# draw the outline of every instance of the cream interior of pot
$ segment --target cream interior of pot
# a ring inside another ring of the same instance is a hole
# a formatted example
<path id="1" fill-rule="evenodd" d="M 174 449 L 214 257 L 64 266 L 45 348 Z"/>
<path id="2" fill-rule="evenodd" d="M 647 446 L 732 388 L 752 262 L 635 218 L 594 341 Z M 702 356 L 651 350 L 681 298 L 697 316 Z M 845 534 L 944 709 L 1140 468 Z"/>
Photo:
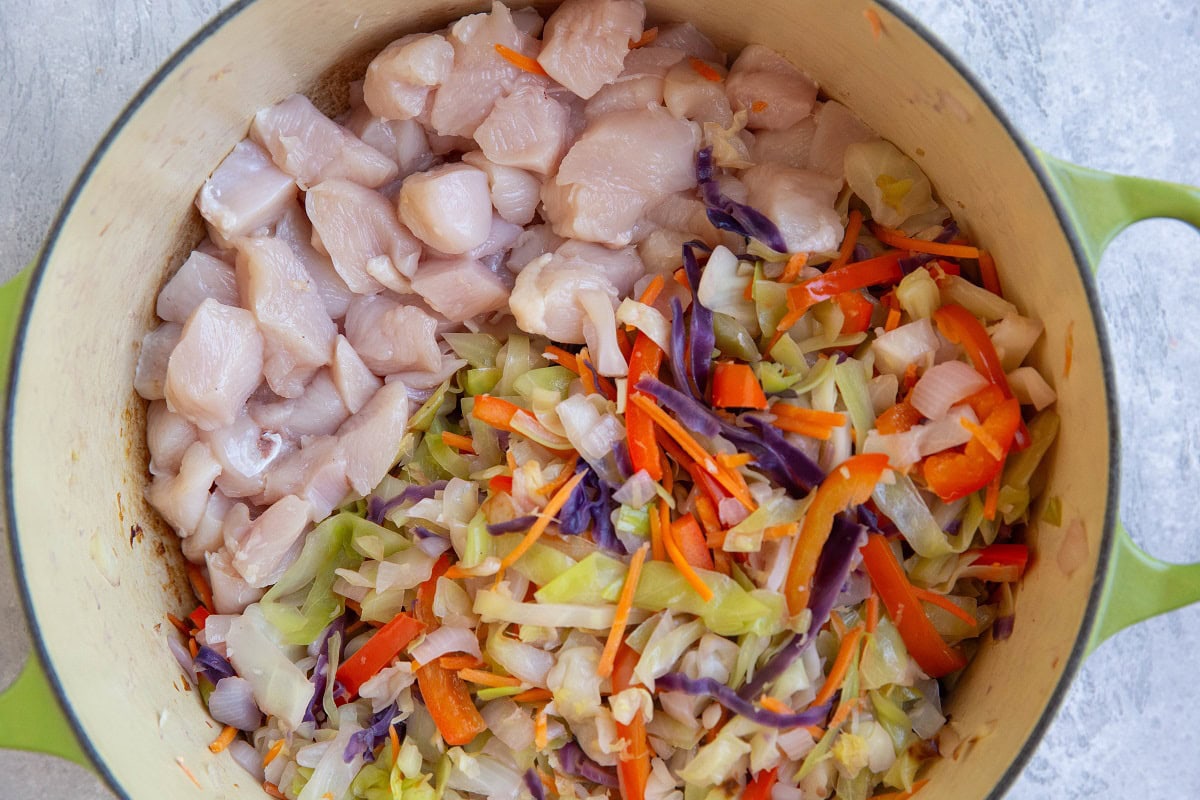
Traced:
<path id="1" fill-rule="evenodd" d="M 401 33 L 434 28 L 483 5 L 425 0 L 260 0 L 239 12 L 186 55 L 133 113 L 90 175 L 51 249 L 25 335 L 14 412 L 14 505 L 20 554 L 37 628 L 77 723 L 122 791 L 133 799 L 199 796 L 186 767 L 207 797 L 262 798 L 264 792 L 229 757 L 206 749 L 218 731 L 167 649 L 167 611 L 182 615 L 193 607 L 176 539 L 141 499 L 147 478 L 143 404 L 131 387 L 139 343 L 154 321 L 154 295 L 201 235 L 192 200 L 208 174 L 246 132 L 253 112 L 296 91 L 312 93 L 326 110 L 337 110 L 348 82 L 374 52 Z M 1018 594 L 1015 632 L 1007 642 L 986 645 L 953 694 L 943 760 L 928 771 L 927 800 L 985 797 L 1018 756 L 1058 685 L 1082 625 L 1100 551 L 1109 478 L 1109 434 L 1101 358 L 1087 297 L 1067 240 L 1040 183 L 1006 130 L 953 67 L 915 33 L 880 7 L 881 36 L 875 37 L 860 0 L 762 0 L 749 6 L 720 0 L 652 2 L 652 19 L 692 21 L 730 50 L 756 41 L 781 51 L 922 165 L 959 221 L 997 257 L 1006 296 L 1047 324 L 1034 361 L 1056 383 L 1064 426 L 1051 460 L 1045 495 L 1062 498 L 1062 527 L 1038 523 L 1029 535 L 1037 555 Z"/>

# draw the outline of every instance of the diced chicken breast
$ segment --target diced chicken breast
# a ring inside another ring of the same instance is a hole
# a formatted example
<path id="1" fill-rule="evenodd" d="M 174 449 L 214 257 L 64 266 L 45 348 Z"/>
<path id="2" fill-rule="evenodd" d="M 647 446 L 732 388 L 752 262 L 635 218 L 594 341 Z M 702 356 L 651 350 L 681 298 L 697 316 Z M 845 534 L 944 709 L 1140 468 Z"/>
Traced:
<path id="1" fill-rule="evenodd" d="M 617 82 L 603 87 L 586 102 L 585 115 L 588 120 L 595 119 L 612 112 L 638 110 L 664 104 L 664 78 L 659 76 L 642 76 L 629 79 L 621 79 Z"/>
<path id="2" fill-rule="evenodd" d="M 528 264 L 519 274 L 509 300 L 509 306 L 519 328 L 527 333 L 544 335 L 557 342 L 580 344 L 585 343 L 584 324 L 588 317 L 579 301 L 580 292 L 596 290 L 607 293 L 614 308 L 621 295 L 611 281 L 594 265 L 578 260 L 568 260 L 554 254 L 547 254 Z"/>
<path id="3" fill-rule="evenodd" d="M 745 110 L 749 112 L 748 129 L 778 129 L 791 127 L 811 113 L 815 102 L 818 88 L 816 83 L 780 54 L 770 48 L 752 43 L 740 53 L 730 70 L 726 89 L 734 111 Z"/>
<path id="4" fill-rule="evenodd" d="M 147 413 L 146 434 L 150 458 L 149 469 L 152 475 L 172 475 L 178 472 L 185 451 L 197 438 L 197 429 L 183 417 L 170 411 L 163 400 L 156 400 L 150 403 Z"/>
<path id="5" fill-rule="evenodd" d="M 412 282 L 413 289 L 436 311 L 448 320 L 460 322 L 504 308 L 508 298 L 509 288 L 503 280 L 477 260 L 465 257 L 423 262 Z"/>
<path id="6" fill-rule="evenodd" d="M 363 84 L 364 103 L 374 116 L 387 120 L 407 120 L 418 116 L 423 110 L 431 88 L 441 84 L 449 74 L 454 62 L 454 48 L 443 36 L 436 34 L 413 34 L 396 41 L 386 47 L 368 66 Z"/>
<path id="7" fill-rule="evenodd" d="M 647 200 L 640 194 L 626 190 L 598 187 L 583 183 L 562 185 L 552 178 L 542 185 L 541 195 L 543 216 L 558 236 L 622 246 L 632 241 Z"/>
<path id="8" fill-rule="evenodd" d="M 620 75 L 630 42 L 641 37 L 646 13 L 644 5 L 634 0 L 566 0 L 550 15 L 545 24 L 542 53 L 537 57 L 539 62 L 550 76 L 583 99 L 591 98 L 602 86 L 615 80 Z"/>
<path id="9" fill-rule="evenodd" d="M 536 8 L 532 7 L 525 7 L 511 11 L 513 23 L 517 29 L 526 35 L 535 38 L 540 37 L 544 27 L 544 21 Z"/>
<path id="10" fill-rule="evenodd" d="M 263 493 L 253 499 L 260 505 L 269 505 L 288 495 L 298 496 L 309 505 L 309 520 L 318 522 L 329 516 L 333 509 L 338 507 L 349 491 L 349 485 L 346 476 L 347 465 L 346 456 L 336 436 L 320 436 L 309 440 L 303 447 L 280 458 L 267 477 Z"/>
<path id="11" fill-rule="evenodd" d="M 222 469 L 205 443 L 197 441 L 190 445 L 184 453 L 178 474 L 155 476 L 146 494 L 147 500 L 177 532 L 182 537 L 190 536 L 198 525 L 209 499 L 209 493 L 215 480 Z"/>
<path id="12" fill-rule="evenodd" d="M 397 176 L 396 165 L 384 155 L 367 145 L 324 115 L 304 96 L 295 94 L 275 105 L 257 112 L 251 126 L 250 137 L 267 150 L 278 167 L 295 179 L 300 188 L 305 190 L 325 180 L 339 178 L 348 180 L 370 188 L 381 186 Z"/>
<path id="13" fill-rule="evenodd" d="M 223 549 L 206 556 L 209 582 L 212 590 L 214 606 L 218 614 L 240 614 L 251 604 L 258 601 L 265 593 L 265 589 L 251 587 L 233 567 L 231 558 L 228 552 Z"/>
<path id="14" fill-rule="evenodd" d="M 689 22 L 661 25 L 653 43 L 655 47 L 676 49 L 691 57 L 723 66 L 727 63 L 727 56 L 712 41 Z"/>
<path id="15" fill-rule="evenodd" d="M 450 164 L 425 172 L 415 174 L 406 179 L 400 193 L 398 204 L 400 218 L 419 240 L 439 251 L 448 254 L 462 254 L 482 244 L 490 233 L 492 210 L 487 174 L 466 164 Z"/>
<path id="16" fill-rule="evenodd" d="M 355 295 L 337 272 L 330 257 L 312 246 L 313 229 L 303 208 L 296 203 L 277 223 L 275 237 L 285 241 L 300 260 L 315 286 L 329 317 L 334 320 L 342 319 Z"/>
<path id="17" fill-rule="evenodd" d="M 257 424 L 274 435 L 281 435 L 287 442 L 298 442 L 304 437 L 332 434 L 350 414 L 332 378 L 330 370 L 321 369 L 304 389 L 304 393 L 295 398 L 265 402 L 250 401 L 248 408 L 249 414 Z M 261 486 L 255 491 L 247 494 L 254 494 L 261 490 Z"/>
<path id="18" fill-rule="evenodd" d="M 702 70 L 696 66 L 696 60 L 691 58 L 678 62 L 668 71 L 663 84 L 663 96 L 666 107 L 674 116 L 702 123 L 709 122 L 717 123 L 722 127 L 729 127 L 732 121 L 733 114 L 723 80 L 713 80 L 708 76 L 715 75 L 725 78 L 725 71 L 722 66 L 705 63 Z"/>
<path id="19" fill-rule="evenodd" d="M 497 164 L 525 169 L 543 175 L 553 172 L 565 150 L 569 110 L 549 95 L 543 87 L 529 85 L 520 87 L 511 94 L 496 101 L 491 112 L 475 131 L 474 138 L 487 158 Z"/>
<path id="20" fill-rule="evenodd" d="M 415 271 L 420 252 L 420 244 L 399 221 L 391 204 L 380 194 L 345 180 L 330 180 L 313 187 L 307 194 L 305 204 L 310 220 L 323 248 L 329 255 L 337 272 L 351 290 L 359 294 L 375 294 L 386 286 L 394 291 L 407 291 L 407 280 Z"/>
<path id="21" fill-rule="evenodd" d="M 250 587 L 261 588 L 269 586 L 279 579 L 294 558 L 289 560 L 288 556 L 309 526 L 308 503 L 291 494 L 277 501 L 252 522 L 232 558 L 232 565 Z"/>
<path id="22" fill-rule="evenodd" d="M 546 223 L 525 228 L 510 251 L 505 265 L 512 274 L 518 274 L 527 265 L 539 257 L 547 253 L 551 253 L 559 247 L 565 240 L 554 233 L 552 227 Z"/>
<path id="23" fill-rule="evenodd" d="M 171 354 L 168 364 L 164 392 L 168 407 L 203 430 L 213 430 L 232 423 L 243 405 L 262 379 L 264 342 L 253 315 L 244 309 L 224 305 L 208 298 L 199 305 L 183 328 L 181 339 Z"/>
<path id="24" fill-rule="evenodd" d="M 349 308 L 345 323 L 345 336 L 367 366 L 378 375 L 387 375 L 406 370 L 429 370 L 441 365 L 441 354 L 436 337 L 438 320 L 415 305 L 403 305 L 386 296 L 359 297 Z"/>
<path id="25" fill-rule="evenodd" d="M 196 204 L 205 220 L 226 240 L 246 235 L 271 224 L 280 216 L 296 196 L 297 187 L 292 177 L 274 166 L 269 153 L 251 140 L 243 140 L 235 146 L 204 184 L 197 197 Z"/>
<path id="26" fill-rule="evenodd" d="M 264 375 L 273 391 L 283 397 L 298 397 L 317 370 L 329 362 L 337 329 L 328 315 L 315 285 L 286 241 L 274 238 L 239 239 L 238 250 L 237 278 L 244 305 L 252 312 L 264 339 Z"/>
<path id="27" fill-rule="evenodd" d="M 210 297 L 225 305 L 237 305 L 239 299 L 234 271 L 230 265 L 217 258 L 194 250 L 160 292 L 157 300 L 156 311 L 159 317 L 169 322 L 184 323 L 193 310 L 205 299 Z"/>
<path id="28" fill-rule="evenodd" d="M 481 260 L 488 263 L 489 257 L 503 258 L 522 233 L 522 228 L 506 221 L 496 213 L 493 217 L 488 237 L 482 244 L 464 254 L 464 258 Z M 430 261 L 436 260 L 443 255 L 430 253 Z M 448 259 L 453 257 L 443 256 Z"/>
<path id="29" fill-rule="evenodd" d="M 688 233 L 692 239 L 700 239 L 710 246 L 716 246 L 722 242 L 721 232 L 709 221 L 705 204 L 692 192 L 682 192 L 669 195 L 648 206 L 645 211 L 644 220 L 657 228 L 679 231 Z"/>
<path id="30" fill-rule="evenodd" d="M 218 552 L 223 543 L 223 522 L 234 503 L 219 490 L 215 490 L 210 494 L 199 522 L 193 533 L 182 541 L 182 551 L 187 560 L 196 564 L 205 564 L 205 558 L 208 553 Z"/>
<path id="31" fill-rule="evenodd" d="M 337 435 L 346 460 L 346 475 L 352 490 L 365 497 L 379 483 L 387 472 L 396 462 L 408 421 L 408 393 L 404 383 L 397 381 L 386 384 L 378 390 L 361 410 L 342 425 Z"/>
<path id="32" fill-rule="evenodd" d="M 496 101 L 523 83 L 544 81 L 521 70 L 500 55 L 494 47 L 498 44 L 529 57 L 536 57 L 538 43 L 534 38 L 518 29 L 509 10 L 502 3 L 494 2 L 490 13 L 469 15 L 460 19 L 451 26 L 448 38 L 454 49 L 454 67 L 434 95 L 429 121 L 436 134 L 471 137 L 480 123 L 487 117 Z"/>
<path id="33" fill-rule="evenodd" d="M 504 220 L 512 224 L 521 226 L 528 225 L 535 215 L 540 198 L 541 181 L 530 173 L 514 167 L 502 166 L 491 161 L 480 151 L 474 151 L 464 155 L 462 161 L 483 171 L 488 177 L 492 205 Z"/>
<path id="34" fill-rule="evenodd" d="M 656 41 L 655 45 L 632 50 L 625 58 L 622 72 L 615 83 L 619 83 L 638 78 L 651 76 L 664 79 L 670 69 L 688 56 L 688 53 L 676 48 L 658 46 Z"/>
<path id="35" fill-rule="evenodd" d="M 604 276 L 616 289 L 621 298 L 631 293 L 634 285 L 645 273 L 644 266 L 634 247 L 610 248 L 583 241 L 566 241 L 556 249 L 555 254 L 565 265 L 584 267 Z"/>
<path id="36" fill-rule="evenodd" d="M 426 131 L 417 120 L 396 120 L 386 121 L 376 117 L 364 106 L 353 111 L 346 122 L 347 128 L 366 143 L 392 160 L 397 166 L 398 172 L 397 179 L 402 179 L 415 172 L 430 169 L 437 160 L 432 151 Z"/>
<path id="37" fill-rule="evenodd" d="M 134 389 L 146 400 L 159 400 L 165 397 L 164 390 L 169 359 L 182 335 L 183 327 L 176 323 L 163 323 L 143 337 L 135 372 Z"/>
<path id="38" fill-rule="evenodd" d="M 809 169 L 839 178 L 844 177 L 844 160 L 846 148 L 852 143 L 872 141 L 880 138 L 843 105 L 834 101 L 828 101 L 821 106 L 815 114 L 815 130 L 809 155 Z"/>
<path id="39" fill-rule="evenodd" d="M 344 405 L 352 413 L 358 413 L 378 388 L 382 385 L 382 381 L 374 375 L 346 338 L 340 334 L 335 342 L 334 356 L 330 369 L 330 376 Z"/>
<path id="40" fill-rule="evenodd" d="M 441 385 L 467 364 L 466 360 L 462 360 L 443 353 L 441 365 L 433 370 L 411 371 L 403 371 L 387 376 L 385 383 L 403 382 L 408 390 L 410 399 L 420 398 L 418 402 L 423 402 L 431 394 L 433 389 Z"/>
<path id="41" fill-rule="evenodd" d="M 759 164 L 775 163 L 798 169 L 809 169 L 811 162 L 810 158 L 816 129 L 816 121 L 814 117 L 807 117 L 788 129 L 762 130 L 755 133 L 749 149 L 752 162 Z"/>
<path id="42" fill-rule="evenodd" d="M 843 180 L 818 173 L 771 165 L 754 167 L 743 173 L 742 180 L 748 190 L 747 202 L 778 225 L 789 252 L 831 252 L 838 248 L 844 231 L 834 204 Z"/>

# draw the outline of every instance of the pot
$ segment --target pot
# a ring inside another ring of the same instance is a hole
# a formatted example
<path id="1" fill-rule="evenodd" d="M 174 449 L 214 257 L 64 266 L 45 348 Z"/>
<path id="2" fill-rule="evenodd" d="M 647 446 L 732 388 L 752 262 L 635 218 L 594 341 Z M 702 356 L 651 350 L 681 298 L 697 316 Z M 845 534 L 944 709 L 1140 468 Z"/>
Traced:
<path id="1" fill-rule="evenodd" d="M 3 471 L 8 530 L 38 654 L 0 701 L 0 745 L 57 754 L 97 769 L 118 794 L 129 798 L 193 797 L 197 784 L 211 797 L 260 798 L 265 795 L 231 759 L 207 752 L 217 730 L 164 644 L 164 613 L 184 614 L 193 606 L 175 535 L 141 499 L 145 483 L 144 404 L 131 389 L 138 346 L 153 322 L 153 298 L 202 233 L 192 201 L 204 178 L 245 132 L 253 112 L 297 90 L 330 110 L 345 102 L 345 85 L 383 45 L 405 32 L 435 28 L 483 4 L 466 0 L 338 3 L 243 0 L 215 19 L 164 66 L 117 121 L 74 186 L 37 263 L 0 290 L 0 374 L 11 368 L 4 433 Z M 922 165 L 945 201 L 1000 262 L 1005 295 L 1047 325 L 1032 361 L 1055 380 L 1063 428 L 1051 458 L 1044 497 L 1061 497 L 1062 525 L 1035 522 L 1027 534 L 1036 556 L 1020 589 L 1019 621 L 1010 640 L 984 647 L 953 693 L 943 758 L 929 769 L 928 800 L 999 797 L 1014 779 L 1048 724 L 1083 657 L 1108 636 L 1134 622 L 1200 599 L 1200 566 L 1166 566 L 1138 550 L 1117 521 L 1118 456 L 1115 387 L 1092 276 L 1106 243 L 1135 220 L 1167 215 L 1200 224 L 1200 194 L 1187 187 L 1096 172 L 1062 162 L 1028 146 L 953 58 L 901 11 L 873 4 L 885 34 L 876 38 L 863 18 L 863 3 L 763 0 L 751 16 L 732 3 L 653 2 L 658 19 L 691 19 L 727 47 L 758 41 L 791 56 L 837 98 Z"/>

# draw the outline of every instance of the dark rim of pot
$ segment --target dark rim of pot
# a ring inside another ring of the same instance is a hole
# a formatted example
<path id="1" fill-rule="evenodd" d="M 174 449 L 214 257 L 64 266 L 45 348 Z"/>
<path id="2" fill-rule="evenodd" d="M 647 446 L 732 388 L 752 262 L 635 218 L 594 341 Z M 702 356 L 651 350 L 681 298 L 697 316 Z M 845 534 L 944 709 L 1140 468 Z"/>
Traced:
<path id="1" fill-rule="evenodd" d="M 1019 148 L 1053 206 L 1062 231 L 1069 242 L 1089 305 L 1100 350 L 1110 434 L 1109 455 L 1109 484 L 1102 539 L 1093 584 L 1076 641 L 1038 721 L 1019 752 L 989 794 L 987 800 L 999 800 L 1023 770 L 1057 712 L 1086 652 L 1108 569 L 1118 503 L 1120 442 L 1115 380 L 1107 332 L 1089 262 L 1071 218 L 1038 156 L 990 93 L 963 61 L 919 21 L 891 0 L 875 1 L 918 35 L 965 79 Z M 161 66 L 121 112 L 94 151 L 71 188 L 47 235 L 46 243 L 33 266 L 14 341 L 4 409 L 11 409 L 15 401 L 27 320 L 58 237 L 77 200 L 97 166 L 131 118 L 162 82 L 195 50 L 227 22 L 258 0 L 239 0 L 209 21 Z M 52 688 L 80 744 L 108 786 L 121 798 L 131 799 L 91 743 L 64 692 L 54 664 L 49 659 L 33 611 L 32 599 L 22 566 L 22 558 L 14 510 L 12 449 L 5 443 L 2 468 L 5 514 L 15 575 L 29 623 L 32 642 Z M 5 413 L 3 442 L 12 442 L 13 413 Z"/>

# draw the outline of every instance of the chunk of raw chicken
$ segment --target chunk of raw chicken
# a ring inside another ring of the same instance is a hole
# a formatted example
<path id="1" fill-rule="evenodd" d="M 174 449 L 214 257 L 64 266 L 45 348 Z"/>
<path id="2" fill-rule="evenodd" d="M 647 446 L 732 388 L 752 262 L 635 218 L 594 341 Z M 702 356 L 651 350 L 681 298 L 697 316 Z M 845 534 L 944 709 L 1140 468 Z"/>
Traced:
<path id="1" fill-rule="evenodd" d="M 468 259 L 476 259 L 482 261 L 490 267 L 495 263 L 499 263 L 520 236 L 523 230 L 520 225 L 515 225 L 506 221 L 496 213 L 493 218 L 487 239 L 480 245 L 461 256 Z M 451 260 L 455 257 L 431 252 L 429 260 Z"/>
<path id="2" fill-rule="evenodd" d="M 234 503 L 219 490 L 215 490 L 210 494 L 199 522 L 191 535 L 182 540 L 182 552 L 191 563 L 204 564 L 206 555 L 219 550 L 223 543 L 223 523 Z"/>
<path id="3" fill-rule="evenodd" d="M 194 250 L 160 292 L 157 300 L 156 311 L 159 317 L 169 322 L 184 323 L 199 303 L 210 297 L 225 305 L 237 305 L 239 299 L 234 271 L 230 265 L 220 259 Z"/>
<path id="4" fill-rule="evenodd" d="M 174 323 L 163 323 L 143 337 L 135 372 L 134 389 L 146 400 L 159 400 L 165 397 L 164 390 L 169 359 L 181 337 L 183 329 L 181 325 Z"/>
<path id="5" fill-rule="evenodd" d="M 745 110 L 749 112 L 748 129 L 777 129 L 791 127 L 811 113 L 815 102 L 818 88 L 816 83 L 793 65 L 782 55 L 763 45 L 753 44 L 746 47 L 738 56 L 731 68 L 725 87 L 734 110 Z"/>
<path id="6" fill-rule="evenodd" d="M 283 397 L 298 397 L 318 369 L 329 362 L 337 329 L 328 315 L 315 285 L 286 241 L 274 238 L 239 239 L 238 246 L 237 280 L 244 305 L 252 312 L 264 339 L 264 375 L 272 390 Z"/>
<path id="7" fill-rule="evenodd" d="M 454 62 L 454 48 L 443 36 L 436 34 L 412 34 L 389 44 L 368 66 L 363 83 L 363 100 L 372 114 L 386 120 L 407 120 L 418 116 L 424 109 L 431 87 L 437 87 L 449 74 Z"/>
<path id="8" fill-rule="evenodd" d="M 256 494 L 262 490 L 266 471 L 283 450 L 283 437 L 278 433 L 265 431 L 247 414 L 243 412 L 233 424 L 211 432 L 206 432 L 202 437 L 221 466 L 221 474 L 216 481 L 220 490 L 228 497 L 247 497 Z"/>
<path id="9" fill-rule="evenodd" d="M 333 360 L 330 369 L 330 376 L 344 405 L 352 413 L 357 413 L 383 383 L 369 368 L 344 336 L 339 335 L 336 341 Z"/>
<path id="10" fill-rule="evenodd" d="M 466 164 L 449 164 L 429 171 L 412 175 L 403 184 L 398 201 L 399 217 L 417 238 L 434 249 L 447 254 L 462 254 L 482 244 L 487 238 L 491 228 L 492 210 L 487 174 Z"/>
<path id="11" fill-rule="evenodd" d="M 416 371 L 406 370 L 387 376 L 385 383 L 403 382 L 408 390 L 410 399 L 419 402 L 423 402 L 432 394 L 432 390 L 446 381 L 467 364 L 465 360 L 443 353 L 441 365 L 435 369 Z"/>
<path id="12" fill-rule="evenodd" d="M 466 257 L 442 259 L 423 262 L 412 282 L 413 289 L 436 311 L 448 320 L 460 322 L 504 308 L 508 299 L 509 287 L 498 275 L 490 270 L 478 260 Z"/>
<path id="13" fill-rule="evenodd" d="M 834 204 L 842 183 L 841 178 L 834 178 L 814 172 L 770 165 L 759 165 L 742 173 L 742 181 L 748 191 L 747 202 L 774 222 L 778 227 L 790 252 L 831 252 L 837 250 L 844 232 Z"/>
<path id="14" fill-rule="evenodd" d="M 305 204 L 308 215 L 321 244 L 332 260 L 334 268 L 351 290 L 359 294 L 374 294 L 386 287 L 396 291 L 407 291 L 407 280 L 415 271 L 420 253 L 420 244 L 399 221 L 391 204 L 380 194 L 345 180 L 329 180 L 316 185 L 307 193 Z"/>
<path id="15" fill-rule="evenodd" d="M 304 389 L 303 393 L 296 398 L 263 402 L 249 401 L 248 412 L 255 422 L 274 436 L 280 435 L 289 442 L 300 441 L 303 437 L 332 434 L 351 413 L 343 401 L 340 393 L 332 378 L 331 370 L 321 369 Z M 239 496 L 248 496 L 262 490 L 261 484 L 256 490 Z"/>
<path id="16" fill-rule="evenodd" d="M 387 472 L 396 462 L 408 421 L 408 392 L 403 382 L 395 381 L 386 384 L 378 390 L 361 410 L 342 425 L 337 435 L 346 459 L 346 475 L 352 489 L 364 497 L 379 483 Z"/>
<path id="17" fill-rule="evenodd" d="M 212 590 L 214 606 L 218 614 L 240 614 L 251 604 L 258 601 L 265 593 L 265 589 L 251 587 L 233 567 L 231 558 L 228 552 L 223 549 L 215 553 L 211 553 L 206 556 L 209 582 Z"/>
<path id="18" fill-rule="evenodd" d="M 521 70 L 500 55 L 495 48 L 498 44 L 529 57 L 537 56 L 538 41 L 515 26 L 510 10 L 500 3 L 494 2 L 490 13 L 467 15 L 453 24 L 447 37 L 454 47 L 454 66 L 434 95 L 428 124 L 437 134 L 470 137 L 491 111 L 495 101 L 526 82 L 544 82 L 544 80 Z"/>
<path id="19" fill-rule="evenodd" d="M 688 233 L 690 239 L 700 239 L 711 247 L 720 244 L 722 240 L 721 232 L 709 221 L 705 204 L 694 193 L 682 192 L 669 195 L 647 207 L 644 216 L 644 221 L 654 227 Z M 651 231 L 646 230 L 646 236 Z M 675 257 L 679 257 L 678 250 Z"/>
<path id="20" fill-rule="evenodd" d="M 555 250 L 555 255 L 567 265 L 580 266 L 590 269 L 606 278 L 616 289 L 619 295 L 623 297 L 631 293 L 634 285 L 645 273 L 645 269 L 634 247 L 610 248 L 588 242 L 567 240 Z"/>
<path id="21" fill-rule="evenodd" d="M 292 177 L 276 167 L 267 152 L 252 141 L 244 139 L 234 147 L 204 184 L 197 197 L 196 204 L 205 220 L 225 241 L 254 232 L 273 223 L 285 210 L 296 196 L 297 186 Z"/>
<path id="22" fill-rule="evenodd" d="M 518 30 L 531 37 L 536 38 L 540 36 L 544 27 L 544 21 L 535 7 L 524 7 L 511 12 L 513 23 Z"/>
<path id="23" fill-rule="evenodd" d="M 567 108 L 548 95 L 544 87 L 529 85 L 520 87 L 511 94 L 496 101 L 491 112 L 475 131 L 474 137 L 486 158 L 497 164 L 526 169 L 544 176 L 555 169 L 565 150 L 569 112 Z"/>
<path id="24" fill-rule="evenodd" d="M 279 499 L 251 523 L 232 558 L 232 565 L 249 586 L 257 588 L 267 587 L 276 582 L 293 560 L 289 556 L 309 525 L 307 502 L 293 495 Z"/>
<path id="25" fill-rule="evenodd" d="M 287 243 L 303 265 L 305 270 L 314 283 L 327 313 L 334 320 L 342 319 L 355 295 L 337 272 L 330 257 L 312 246 L 313 229 L 303 208 L 298 204 L 293 204 L 276 225 L 275 236 Z"/>
<path id="26" fill-rule="evenodd" d="M 378 375 L 386 375 L 410 369 L 429 370 L 437 368 L 441 363 L 441 354 L 436 337 L 438 320 L 415 305 L 402 305 L 389 297 L 378 295 L 358 298 L 349 308 L 345 323 L 345 336 L 354 349 L 371 370 Z"/>
<path id="27" fill-rule="evenodd" d="M 397 179 L 402 179 L 415 172 L 425 170 L 433 166 L 437 160 L 431 149 L 428 137 L 422 125 L 417 120 L 396 120 L 386 121 L 373 116 L 365 106 L 354 110 L 346 121 L 347 128 L 366 143 L 392 160 L 397 166 L 398 172 Z"/>
<path id="28" fill-rule="evenodd" d="M 209 499 L 209 493 L 215 480 L 222 469 L 205 443 L 197 441 L 190 445 L 184 453 L 178 474 L 156 476 L 147 491 L 146 496 L 148 501 L 176 531 L 182 537 L 190 536 L 199 523 Z"/>
<path id="29" fill-rule="evenodd" d="M 298 185 L 305 190 L 325 180 L 341 178 L 372 188 L 383 185 L 397 176 L 397 168 L 391 160 L 353 135 L 323 114 L 304 96 L 295 94 L 275 105 L 260 111 L 256 114 L 250 130 L 250 137 L 267 150 L 278 167 L 293 177 Z"/>
<path id="30" fill-rule="evenodd" d="M 566 0 L 547 19 L 543 36 L 543 49 L 537 59 L 549 75 L 581 98 L 590 98 L 603 86 L 615 80 L 621 72 L 631 41 L 641 37 L 646 13 L 644 5 L 634 0 Z"/>
<path id="31" fill-rule="evenodd" d="M 722 66 L 700 62 L 692 57 L 675 64 L 666 74 L 663 85 L 663 96 L 666 107 L 674 116 L 701 122 L 712 122 L 726 128 L 732 123 L 733 114 L 723 81 L 726 72 Z M 722 80 L 712 80 L 711 75 L 719 76 Z"/>
<path id="32" fill-rule="evenodd" d="M 498 165 L 492 162 L 480 151 L 474 151 L 464 155 L 462 161 L 483 171 L 488 177 L 492 205 L 504 220 L 512 224 L 521 226 L 528 225 L 534 217 L 540 198 L 541 181 L 530 173 L 518 168 Z"/>
<path id="33" fill-rule="evenodd" d="M 518 238 L 510 252 L 505 265 L 514 275 L 519 273 L 527 265 L 544 254 L 551 253 L 566 241 L 554 233 L 552 227 L 546 223 L 526 228 Z"/>
<path id="34" fill-rule="evenodd" d="M 168 364 L 164 392 L 168 407 L 203 430 L 213 430 L 233 423 L 240 409 L 262 379 L 264 342 L 253 315 L 244 309 L 224 305 L 208 298 L 199 305 L 183 328 L 181 339 L 171 354 Z"/>
<path id="35" fill-rule="evenodd" d="M 149 469 L 152 475 L 172 475 L 178 472 L 185 451 L 197 438 L 197 429 L 183 417 L 170 411 L 163 400 L 156 400 L 150 403 L 147 413 L 146 434 L 150 458 Z"/>
<path id="36" fill-rule="evenodd" d="M 673 23 L 660 26 L 653 46 L 660 48 L 669 48 L 681 51 L 688 56 L 725 67 L 727 56 L 712 41 L 689 22 Z"/>
<path id="37" fill-rule="evenodd" d="M 309 520 L 318 522 L 329 516 L 348 494 L 349 486 L 346 475 L 347 465 L 346 456 L 336 436 L 321 436 L 310 439 L 301 448 L 281 457 L 267 476 L 263 493 L 253 498 L 258 505 L 269 505 L 288 495 L 298 496 L 309 505 Z"/>
<path id="38" fill-rule="evenodd" d="M 589 120 L 614 111 L 639 110 L 663 104 L 663 88 L 665 76 L 670 69 L 686 57 L 681 50 L 658 47 L 645 47 L 630 51 L 626 57 L 623 70 L 614 82 L 603 87 L 586 102 L 585 115 Z"/>
<path id="39" fill-rule="evenodd" d="M 818 172 L 840 178 L 844 177 L 844 161 L 846 149 L 850 144 L 875 140 L 880 138 L 845 106 L 834 101 L 828 101 L 821 106 L 815 114 L 815 129 L 809 155 L 809 167 Z"/>
<path id="40" fill-rule="evenodd" d="M 773 130 L 762 130 L 755 133 L 753 141 L 749 148 L 751 160 L 757 164 L 776 163 L 798 169 L 809 169 L 811 162 L 810 158 L 816 129 L 816 121 L 814 117 L 807 117 L 790 128 Z"/>

